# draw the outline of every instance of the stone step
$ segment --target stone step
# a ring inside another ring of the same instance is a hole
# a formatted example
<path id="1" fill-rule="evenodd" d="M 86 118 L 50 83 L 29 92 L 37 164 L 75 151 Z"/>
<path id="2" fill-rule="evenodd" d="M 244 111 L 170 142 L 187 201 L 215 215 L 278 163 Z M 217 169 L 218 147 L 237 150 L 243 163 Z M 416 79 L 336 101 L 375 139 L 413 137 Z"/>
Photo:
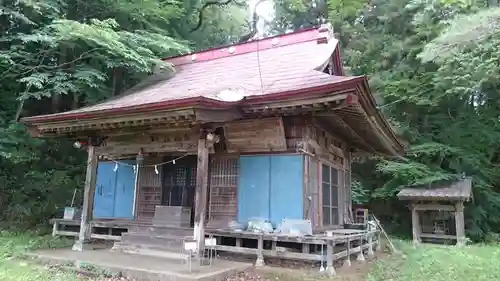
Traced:
<path id="1" fill-rule="evenodd" d="M 130 244 L 122 242 L 115 242 L 112 251 L 135 255 L 140 255 L 161 258 L 179 262 L 184 262 L 189 258 L 188 254 L 182 252 L 180 247 L 173 248 L 166 246 L 151 245 L 141 244 Z"/>
<path id="2" fill-rule="evenodd" d="M 153 226 L 149 225 L 151 226 L 135 226 L 130 228 L 129 231 L 131 233 L 141 233 L 153 235 L 162 235 L 179 236 L 184 237 L 193 235 L 193 229 L 191 228 L 170 227 L 166 226 Z"/>
<path id="3" fill-rule="evenodd" d="M 172 248 L 178 248 L 179 250 L 182 248 L 183 242 L 184 237 L 167 235 L 155 235 L 143 233 L 123 233 L 121 242 L 132 245 L 151 245 Z"/>

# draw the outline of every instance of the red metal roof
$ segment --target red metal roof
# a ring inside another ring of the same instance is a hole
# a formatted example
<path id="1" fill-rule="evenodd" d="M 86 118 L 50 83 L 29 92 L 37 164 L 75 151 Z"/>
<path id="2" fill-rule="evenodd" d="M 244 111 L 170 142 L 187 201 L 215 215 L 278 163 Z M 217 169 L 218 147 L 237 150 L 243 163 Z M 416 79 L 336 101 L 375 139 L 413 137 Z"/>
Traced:
<path id="1" fill-rule="evenodd" d="M 318 71 L 324 68 L 333 56 L 337 59 L 336 64 L 341 67 L 340 58 L 338 54 L 338 41 L 332 36 L 331 31 L 325 28 L 316 28 L 231 46 L 223 47 L 186 55 L 165 59 L 174 65 L 175 73 L 172 78 L 147 85 L 147 81 L 119 96 L 95 105 L 62 113 L 24 118 L 23 122 L 38 121 L 50 121 L 80 118 L 93 118 L 92 114 L 117 113 L 134 109 L 158 108 L 159 104 L 167 108 L 187 105 L 191 102 L 207 101 L 220 106 L 234 104 L 224 101 L 220 93 L 225 90 L 235 90 L 243 94 L 245 98 L 244 102 L 250 102 L 257 99 L 273 99 L 274 95 L 285 93 L 302 92 L 308 89 L 320 88 L 355 79 L 354 77 L 334 76 Z"/>
<path id="2" fill-rule="evenodd" d="M 344 91 L 356 89 L 360 105 L 367 119 L 363 128 L 355 126 L 352 129 L 368 138 L 375 137 L 385 146 L 377 149 L 391 155 L 398 155 L 402 149 L 394 133 L 382 115 L 377 111 L 375 102 L 368 86 L 366 77 L 345 77 L 343 73 L 338 42 L 333 36 L 331 29 L 323 27 L 311 29 L 250 42 L 212 49 L 196 53 L 173 57 L 164 60 L 173 64 L 176 73 L 169 77 L 161 73 L 152 76 L 123 94 L 98 104 L 62 113 L 23 118 L 22 122 L 30 126 L 39 126 L 43 124 L 116 116 L 126 116 L 132 113 L 148 113 L 162 110 L 201 106 L 216 108 L 229 108 L 237 105 L 242 107 L 277 101 L 296 100 L 321 95 L 334 95 Z M 335 76 L 327 74 L 322 71 L 332 61 Z M 242 99 L 227 100 L 228 95 L 233 97 L 237 94 Z"/>

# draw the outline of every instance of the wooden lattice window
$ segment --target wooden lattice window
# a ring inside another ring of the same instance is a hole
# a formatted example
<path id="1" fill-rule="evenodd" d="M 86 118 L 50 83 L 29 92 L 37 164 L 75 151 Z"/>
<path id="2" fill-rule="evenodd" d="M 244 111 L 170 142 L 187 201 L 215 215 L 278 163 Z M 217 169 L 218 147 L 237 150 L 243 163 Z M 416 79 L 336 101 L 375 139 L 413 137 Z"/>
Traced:
<path id="1" fill-rule="evenodd" d="M 340 208 L 339 207 L 339 170 L 326 164 L 322 164 L 322 193 L 323 221 L 323 225 L 339 225 Z"/>
<path id="2" fill-rule="evenodd" d="M 237 216 L 237 198 L 238 166 L 238 157 L 229 156 L 225 157 L 219 156 L 212 159 L 210 167 L 209 188 L 208 220 L 211 225 L 215 227 L 227 227 L 227 223 L 232 220 L 235 220 Z"/>

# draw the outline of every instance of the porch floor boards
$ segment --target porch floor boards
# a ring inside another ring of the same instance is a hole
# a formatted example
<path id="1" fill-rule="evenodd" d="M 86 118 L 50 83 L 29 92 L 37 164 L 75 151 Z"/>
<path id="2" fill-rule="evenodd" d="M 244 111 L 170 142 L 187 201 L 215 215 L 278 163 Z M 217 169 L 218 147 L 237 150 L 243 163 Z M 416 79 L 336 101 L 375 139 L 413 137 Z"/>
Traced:
<path id="1" fill-rule="evenodd" d="M 101 249 L 89 251 L 77 252 L 67 249 L 53 249 L 51 250 L 42 250 L 31 253 L 29 255 L 45 263 L 52 264 L 62 264 L 66 265 L 69 263 L 79 268 L 86 266 L 91 265 L 101 268 L 113 273 L 119 273 L 121 276 L 143 281 L 209 281 L 222 280 L 228 277 L 233 276 L 251 267 L 253 264 L 220 260 L 215 260 L 211 266 L 206 265 L 197 267 L 193 265 L 192 271 L 190 273 L 187 265 L 181 260 L 173 258 L 172 259 L 140 255 L 136 255 L 110 251 L 109 249 Z"/>

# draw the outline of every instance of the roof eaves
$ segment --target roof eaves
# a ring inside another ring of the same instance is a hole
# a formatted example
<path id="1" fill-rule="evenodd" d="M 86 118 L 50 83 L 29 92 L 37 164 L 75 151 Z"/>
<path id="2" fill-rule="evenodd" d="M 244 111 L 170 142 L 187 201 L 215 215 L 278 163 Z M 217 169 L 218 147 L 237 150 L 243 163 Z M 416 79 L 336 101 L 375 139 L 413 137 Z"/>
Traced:
<path id="1" fill-rule="evenodd" d="M 235 102 L 224 102 L 203 97 L 196 97 L 194 98 L 188 98 L 163 102 L 145 104 L 102 110 L 68 112 L 57 114 L 42 115 L 22 118 L 20 122 L 27 125 L 34 124 L 39 124 L 63 121 L 77 119 L 89 119 L 101 117 L 107 117 L 121 115 L 126 115 L 156 110 L 179 110 L 199 106 L 217 107 L 221 108 L 234 106 Z"/>
<path id="2" fill-rule="evenodd" d="M 395 134 L 393 130 L 386 119 L 377 108 L 375 100 L 371 92 L 368 82 L 367 76 L 359 76 L 362 77 L 362 87 L 363 89 L 360 94 L 363 95 L 365 101 L 368 101 L 368 104 L 363 104 L 366 106 L 365 110 L 368 114 L 369 122 L 372 127 L 377 133 L 386 148 L 391 154 L 390 156 L 395 156 L 404 160 L 403 153 L 404 155 L 404 148 Z"/>
<path id="3" fill-rule="evenodd" d="M 59 122 L 67 120 L 81 119 L 88 119 L 106 116 L 106 117 L 139 113 L 155 110 L 176 110 L 176 109 L 202 106 L 220 108 L 228 108 L 236 106 L 242 106 L 269 102 L 278 101 L 292 97 L 297 98 L 306 98 L 310 95 L 330 92 L 341 89 L 355 82 L 357 78 L 353 77 L 352 79 L 341 80 L 332 82 L 321 86 L 304 88 L 291 91 L 272 93 L 263 95 L 247 97 L 240 101 L 232 102 L 221 101 L 204 97 L 188 98 L 184 99 L 125 107 L 105 110 L 81 112 L 81 111 L 58 114 L 43 115 L 30 117 L 25 117 L 21 119 L 21 123 L 28 125 L 34 125 L 48 123 Z"/>

